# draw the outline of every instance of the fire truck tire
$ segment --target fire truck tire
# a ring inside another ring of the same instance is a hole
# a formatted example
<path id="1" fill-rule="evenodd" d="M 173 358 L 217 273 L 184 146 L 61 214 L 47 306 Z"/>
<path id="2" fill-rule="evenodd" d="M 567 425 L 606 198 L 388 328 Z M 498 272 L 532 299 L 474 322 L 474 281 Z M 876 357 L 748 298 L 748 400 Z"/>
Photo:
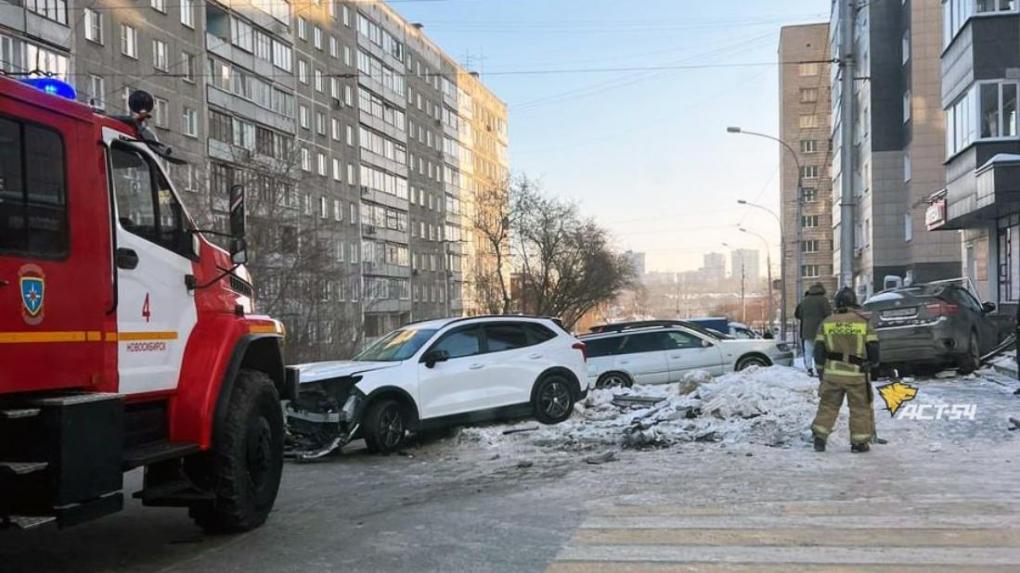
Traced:
<path id="1" fill-rule="evenodd" d="M 241 369 L 235 382 L 224 420 L 215 430 L 213 449 L 204 470 L 216 496 L 215 502 L 190 507 L 190 515 L 203 530 L 210 533 L 233 533 L 247 531 L 258 527 L 264 523 L 276 499 L 282 474 L 284 442 L 284 424 L 278 393 L 272 381 L 264 372 Z"/>

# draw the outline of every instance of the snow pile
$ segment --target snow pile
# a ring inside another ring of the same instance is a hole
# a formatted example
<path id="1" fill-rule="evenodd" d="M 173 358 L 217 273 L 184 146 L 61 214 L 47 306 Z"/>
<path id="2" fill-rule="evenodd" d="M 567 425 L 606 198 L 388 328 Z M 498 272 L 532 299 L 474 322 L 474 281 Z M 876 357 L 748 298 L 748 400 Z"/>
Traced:
<path id="1" fill-rule="evenodd" d="M 564 424 L 543 427 L 537 431 L 521 434 L 533 445 L 570 449 L 588 449 L 602 446 L 643 447 L 661 447 L 683 442 L 755 443 L 776 446 L 786 445 L 806 435 L 816 410 L 818 381 L 795 369 L 783 367 L 753 368 L 714 379 L 705 372 L 693 373 L 678 383 L 659 386 L 638 386 L 630 389 L 596 390 L 578 406 L 576 414 Z M 497 437 L 487 431 L 479 440 L 492 442 Z"/>

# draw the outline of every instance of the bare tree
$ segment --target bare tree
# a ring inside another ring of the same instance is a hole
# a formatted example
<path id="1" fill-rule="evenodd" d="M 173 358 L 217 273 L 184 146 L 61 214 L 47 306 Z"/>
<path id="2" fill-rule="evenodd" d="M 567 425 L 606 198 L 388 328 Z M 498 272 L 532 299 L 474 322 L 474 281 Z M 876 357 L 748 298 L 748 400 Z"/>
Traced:
<path id="1" fill-rule="evenodd" d="M 612 248 L 609 233 L 592 220 L 583 218 L 575 205 L 544 194 L 534 182 L 523 176 L 484 192 L 478 198 L 487 202 L 487 211 L 474 213 L 474 225 L 477 235 L 486 239 L 486 247 L 499 263 L 494 269 L 479 277 L 485 287 L 477 289 L 484 305 L 494 312 L 507 313 L 513 308 L 524 313 L 559 317 L 570 328 L 586 313 L 600 305 L 613 301 L 626 289 L 634 285 L 636 278 L 633 267 L 623 255 Z M 511 303 L 511 283 L 515 300 Z"/>
<path id="2" fill-rule="evenodd" d="M 226 192 L 233 185 L 245 186 L 248 217 L 247 241 L 249 250 L 248 268 L 255 284 L 258 311 L 282 319 L 287 327 L 288 361 L 298 362 L 350 356 L 362 345 L 362 292 L 360 265 L 351 264 L 351 257 L 359 254 L 358 238 L 352 237 L 350 242 L 337 242 L 337 225 L 347 225 L 349 214 L 341 209 L 342 224 L 337 219 L 332 200 L 320 206 L 322 192 L 315 197 L 300 191 L 313 186 L 313 182 L 305 181 L 298 147 L 281 143 L 274 151 L 275 158 L 232 146 L 233 161 L 212 164 L 210 171 L 210 194 L 208 203 L 200 208 L 197 217 L 207 229 L 225 231 Z"/>
<path id="3" fill-rule="evenodd" d="M 490 314 L 508 314 L 511 310 L 510 278 L 507 273 L 511 260 L 510 234 L 520 219 L 521 210 L 513 203 L 531 184 L 525 177 L 516 180 L 506 179 L 483 188 L 474 195 L 470 209 L 470 219 L 478 250 L 470 272 L 475 297 L 482 308 Z"/>

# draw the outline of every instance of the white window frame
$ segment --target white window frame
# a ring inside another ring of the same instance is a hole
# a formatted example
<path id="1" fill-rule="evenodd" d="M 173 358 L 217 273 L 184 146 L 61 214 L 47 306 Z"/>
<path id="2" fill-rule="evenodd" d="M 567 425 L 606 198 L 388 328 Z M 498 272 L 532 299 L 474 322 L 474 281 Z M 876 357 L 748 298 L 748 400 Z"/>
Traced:
<path id="1" fill-rule="evenodd" d="M 120 27 L 121 39 L 121 53 L 125 56 L 134 59 L 138 59 L 138 33 L 137 29 L 127 24 L 122 23 Z"/>
<path id="2" fill-rule="evenodd" d="M 187 136 L 192 137 L 198 137 L 198 115 L 196 110 L 187 106 L 183 106 L 181 115 L 182 121 L 182 133 Z"/>
<path id="3" fill-rule="evenodd" d="M 181 24 L 190 29 L 194 29 L 195 25 L 194 8 L 194 0 L 180 0 L 180 20 Z"/>
<path id="4" fill-rule="evenodd" d="M 91 74 L 89 76 L 89 88 L 91 96 L 91 104 L 94 109 L 99 110 L 105 110 L 105 80 L 102 76 Z"/>
<path id="5" fill-rule="evenodd" d="M 150 7 L 156 11 L 163 14 L 167 13 L 167 0 L 150 0 Z"/>
<path id="6" fill-rule="evenodd" d="M 160 71 L 166 72 L 169 68 L 169 63 L 168 46 L 166 42 L 155 38 L 152 42 L 152 46 L 153 68 Z"/>
<path id="7" fill-rule="evenodd" d="M 104 45 L 104 25 L 102 16 L 99 12 L 89 8 L 84 8 L 83 13 L 83 17 L 85 30 L 84 34 L 86 39 L 92 42 L 100 45 Z"/>

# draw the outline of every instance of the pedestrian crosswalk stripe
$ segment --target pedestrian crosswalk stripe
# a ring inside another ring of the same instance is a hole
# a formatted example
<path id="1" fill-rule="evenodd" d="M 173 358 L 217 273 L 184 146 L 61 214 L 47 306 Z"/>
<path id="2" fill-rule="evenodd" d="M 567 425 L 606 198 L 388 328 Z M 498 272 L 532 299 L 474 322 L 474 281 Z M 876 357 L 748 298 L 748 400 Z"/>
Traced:
<path id="1" fill-rule="evenodd" d="M 779 546 L 904 547 L 1020 547 L 1020 529 L 997 529 L 876 528 L 870 529 L 836 528 L 817 528 L 695 529 L 586 529 L 578 530 L 573 540 L 574 544 L 641 545 L 699 545 Z"/>

